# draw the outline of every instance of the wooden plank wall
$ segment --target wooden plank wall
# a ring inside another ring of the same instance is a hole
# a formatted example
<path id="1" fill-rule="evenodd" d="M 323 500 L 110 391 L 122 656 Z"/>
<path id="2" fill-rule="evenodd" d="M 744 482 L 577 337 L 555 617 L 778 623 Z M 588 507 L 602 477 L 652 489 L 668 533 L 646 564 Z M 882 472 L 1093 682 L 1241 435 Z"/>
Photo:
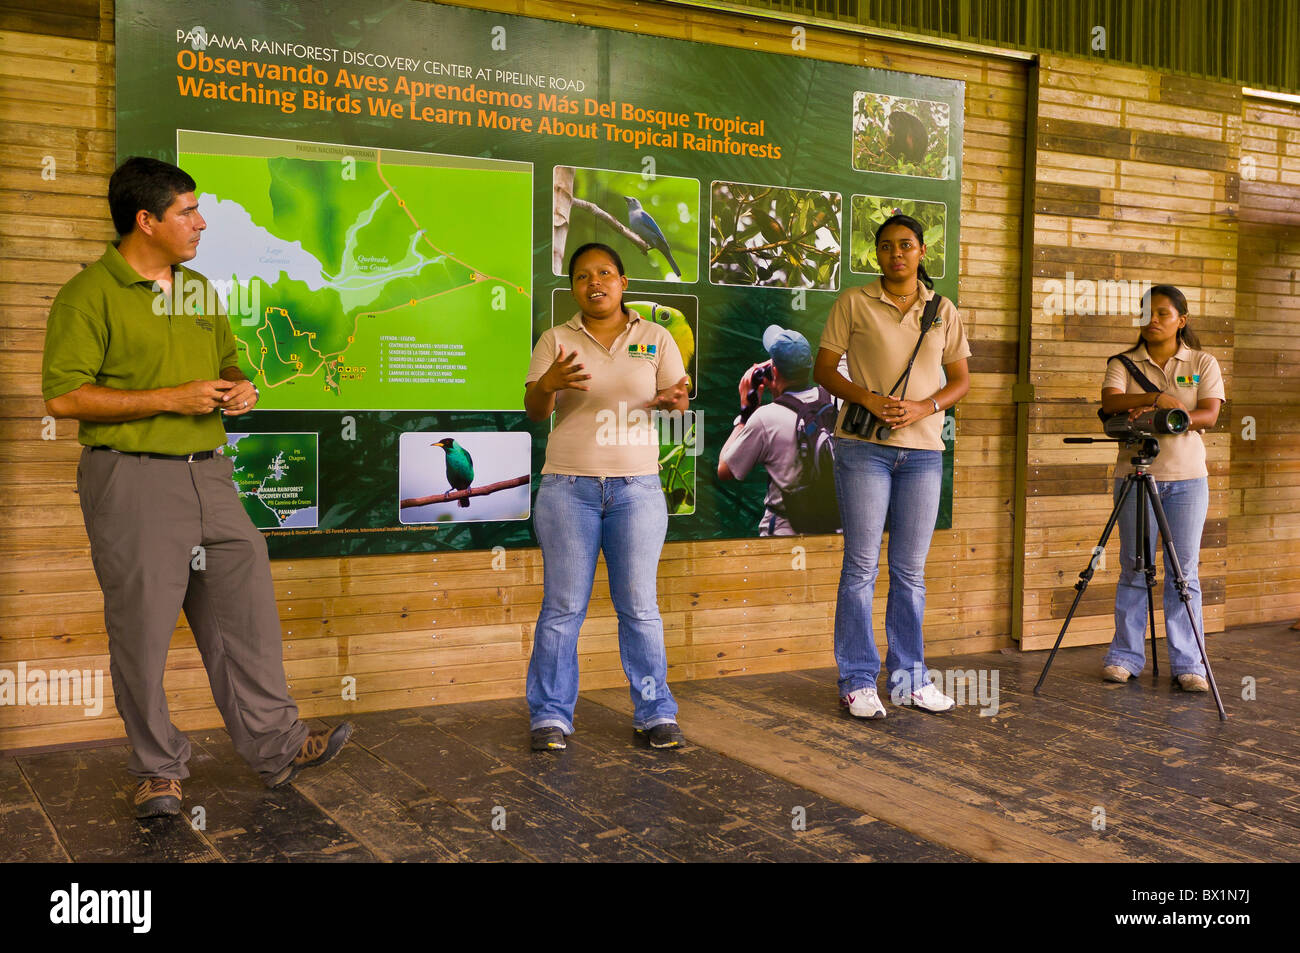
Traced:
<path id="1" fill-rule="evenodd" d="M 112 2 L 68 4 L 65 15 L 51 20 L 9 1 L 0 10 L 0 335 L 0 466 L 8 493 L 0 509 L 0 667 L 108 669 L 101 605 L 73 487 L 77 447 L 74 423 L 59 422 L 55 441 L 42 440 L 39 371 L 45 316 L 56 290 L 113 237 L 103 196 L 114 161 Z M 967 86 L 959 298 L 973 338 L 975 384 L 959 410 L 954 529 L 936 535 L 930 557 L 927 638 L 935 666 L 948 654 L 1009 646 L 1014 411 L 1007 397 L 1015 373 L 1025 86 L 1023 64 L 810 29 L 805 56 L 963 79 Z M 274 563 L 290 684 L 306 716 L 520 695 L 542 590 L 540 553 L 522 549 L 493 564 L 490 552 L 293 560 Z M 840 556 L 838 539 L 669 544 L 660 566 L 660 589 L 672 680 L 832 665 L 831 634 Z M 789 54 L 791 34 L 781 25 L 644 4 L 481 1 L 475 7 Z M 0 750 L 123 736 L 110 700 L 102 717 L 89 719 L 69 708 L 0 708 Z M 166 681 L 173 718 L 183 730 L 219 725 L 193 638 L 182 623 L 173 642 Z M 583 689 L 625 685 L 602 567 L 581 647 Z M 341 699 L 341 678 L 356 676 L 356 702 Z M 885 578 L 881 576 L 876 625 L 883 639 Z M 55 157 L 56 179 L 41 179 L 41 158 Z M 807 550 L 796 563 L 795 543 Z"/>
<path id="2" fill-rule="evenodd" d="M 1030 438 L 1024 607 L 1010 606 L 1015 422 L 1011 397 L 1018 333 L 1026 70 L 1005 60 L 809 29 L 804 56 L 964 79 L 967 85 L 959 297 L 975 345 L 973 391 L 960 407 L 953 530 L 937 534 L 930 557 L 927 639 L 936 666 L 948 654 L 1006 647 L 1018 612 L 1027 649 L 1051 644 L 1109 508 L 1110 448 L 1067 449 L 1060 436 L 1093 433 L 1103 359 L 1137 337 L 1129 315 L 1048 315 L 1044 308 L 1050 278 L 1171 281 L 1187 291 L 1196 328 L 1226 370 L 1230 401 L 1210 445 L 1212 499 L 1202 569 L 1208 629 L 1300 615 L 1300 451 L 1296 357 L 1300 116 L 1294 108 L 1242 101 L 1236 88 L 1054 56 L 1041 62 L 1034 191 Z M 45 318 L 53 293 L 113 235 L 103 199 L 114 155 L 112 0 L 74 0 L 51 16 L 25 0 L 6 0 L 0 7 L 0 473 L 9 492 L 0 504 L 0 667 L 107 669 L 102 607 L 73 490 L 76 427 L 61 421 L 46 441 L 38 377 Z M 289 560 L 274 564 L 291 685 L 307 716 L 520 695 L 541 593 L 540 554 L 522 549 L 493 562 L 489 553 Z M 840 547 L 835 538 L 809 538 L 800 564 L 789 542 L 670 543 L 661 562 L 660 583 L 672 680 L 828 665 Z M 474 0 L 469 6 L 789 54 L 790 32 L 780 24 L 644 4 Z M 110 699 L 97 719 L 66 708 L 0 708 L 0 750 L 122 736 Z M 180 625 L 166 678 L 174 719 L 184 729 L 219 725 L 192 636 Z M 584 689 L 622 685 L 614 619 L 602 572 L 581 647 Z M 1114 540 L 1071 632 L 1070 644 L 1108 641 L 1118 545 Z M 346 675 L 356 677 L 356 702 L 339 697 Z M 876 615 L 880 633 L 886 583 L 882 577 Z M 1242 436 L 1247 415 L 1257 421 L 1254 441 Z M 1239 182 L 1238 162 L 1248 156 L 1253 170 Z"/>
<path id="3" fill-rule="evenodd" d="M 1115 444 L 1065 446 L 1063 436 L 1099 436 L 1097 410 L 1106 357 L 1134 344 L 1139 335 L 1131 314 L 1071 314 L 1050 302 L 1051 282 L 1110 280 L 1175 284 L 1188 296 L 1191 326 L 1222 366 L 1230 398 L 1234 387 L 1234 321 L 1237 275 L 1237 164 L 1242 118 L 1241 88 L 1094 62 L 1046 55 L 1041 58 L 1036 158 L 1031 376 L 1036 398 L 1030 410 L 1022 648 L 1040 648 L 1052 645 L 1075 596 L 1074 584 L 1087 564 L 1110 514 Z M 1231 404 L 1214 432 L 1206 434 L 1211 494 L 1200 565 L 1206 631 L 1224 628 L 1230 443 L 1226 427 Z M 1112 534 L 1103 568 L 1094 576 L 1067 633 L 1065 645 L 1110 642 L 1120 539 Z"/>
<path id="4" fill-rule="evenodd" d="M 1230 429 L 1232 444 L 1228 538 L 1231 555 L 1227 577 L 1227 623 L 1235 625 L 1300 618 L 1300 283 L 1300 107 L 1261 100 L 1246 101 L 1242 129 L 1235 340 L 1236 346 Z"/>

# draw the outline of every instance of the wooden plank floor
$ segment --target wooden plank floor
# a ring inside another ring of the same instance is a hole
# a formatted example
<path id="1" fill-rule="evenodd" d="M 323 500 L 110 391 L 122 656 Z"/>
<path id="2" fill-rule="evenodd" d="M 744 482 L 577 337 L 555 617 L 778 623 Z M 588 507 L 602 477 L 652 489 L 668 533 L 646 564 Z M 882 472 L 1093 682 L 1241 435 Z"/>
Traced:
<path id="1" fill-rule="evenodd" d="M 535 754 L 527 749 L 526 706 L 518 699 L 358 715 L 354 740 L 331 765 L 305 773 L 288 789 L 268 792 L 236 756 L 224 731 L 195 733 L 183 818 L 133 820 L 123 744 L 0 758 L 0 861 L 646 861 L 1300 861 L 1300 636 L 1280 624 L 1232 630 L 1211 638 L 1212 660 L 1230 717 L 1221 724 L 1209 697 L 1172 690 L 1165 675 L 1112 686 L 1099 679 L 1101 648 L 1084 647 L 1060 653 L 1041 697 L 1030 693 L 1047 654 L 1009 651 L 945 658 L 941 669 L 997 675 L 996 709 L 975 701 L 941 717 L 891 705 L 882 721 L 857 722 L 838 713 L 833 669 L 687 682 L 674 686 L 690 747 L 678 752 L 653 752 L 633 742 L 626 691 L 597 691 L 581 696 L 569 749 L 561 755 Z"/>

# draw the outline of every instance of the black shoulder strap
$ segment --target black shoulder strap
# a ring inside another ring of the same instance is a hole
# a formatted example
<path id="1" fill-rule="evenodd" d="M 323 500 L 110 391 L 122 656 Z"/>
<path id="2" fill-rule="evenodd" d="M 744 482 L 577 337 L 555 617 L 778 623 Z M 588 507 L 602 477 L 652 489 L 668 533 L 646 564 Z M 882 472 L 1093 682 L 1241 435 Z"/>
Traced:
<path id="1" fill-rule="evenodd" d="M 1145 376 L 1135 363 L 1127 356 L 1127 352 L 1122 352 L 1108 358 L 1108 363 L 1112 360 L 1119 360 L 1126 368 L 1130 374 L 1147 393 L 1154 393 L 1161 390 Z"/>
<path id="2" fill-rule="evenodd" d="M 906 384 L 909 378 L 916 357 L 926 334 L 933 326 L 939 306 L 943 299 L 936 291 L 927 302 L 920 323 L 920 333 L 916 344 L 905 369 L 889 392 L 891 396 L 901 385 L 903 389 L 902 396 L 906 395 Z"/>
<path id="3" fill-rule="evenodd" d="M 943 299 L 942 295 L 934 293 L 931 298 L 926 304 L 922 317 L 920 325 L 920 332 L 923 336 L 933 325 L 939 307 Z"/>

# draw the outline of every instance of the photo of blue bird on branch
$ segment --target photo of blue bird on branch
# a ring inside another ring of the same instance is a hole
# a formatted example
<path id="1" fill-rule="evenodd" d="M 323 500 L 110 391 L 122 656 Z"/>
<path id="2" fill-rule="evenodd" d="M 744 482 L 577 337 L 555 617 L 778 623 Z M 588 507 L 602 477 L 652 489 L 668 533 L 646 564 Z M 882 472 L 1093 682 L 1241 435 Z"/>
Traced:
<path id="1" fill-rule="evenodd" d="M 556 166 L 553 174 L 552 271 L 557 275 L 564 275 L 568 252 L 588 242 L 600 242 L 617 249 L 624 262 L 629 279 L 691 283 L 699 280 L 699 251 L 698 224 L 700 220 L 699 180 L 691 178 Z"/>

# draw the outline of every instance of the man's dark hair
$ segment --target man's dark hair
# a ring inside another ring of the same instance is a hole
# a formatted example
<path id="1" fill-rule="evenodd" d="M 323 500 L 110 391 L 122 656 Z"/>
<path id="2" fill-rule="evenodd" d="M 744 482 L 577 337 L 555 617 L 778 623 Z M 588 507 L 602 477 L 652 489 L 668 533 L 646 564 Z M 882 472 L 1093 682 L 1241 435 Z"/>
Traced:
<path id="1" fill-rule="evenodd" d="M 189 175 L 175 165 L 147 157 L 134 156 L 127 159 L 118 167 L 110 178 L 108 198 L 113 223 L 120 236 L 125 236 L 135 229 L 136 214 L 143 208 L 159 219 L 178 195 L 195 191 L 196 183 Z"/>

